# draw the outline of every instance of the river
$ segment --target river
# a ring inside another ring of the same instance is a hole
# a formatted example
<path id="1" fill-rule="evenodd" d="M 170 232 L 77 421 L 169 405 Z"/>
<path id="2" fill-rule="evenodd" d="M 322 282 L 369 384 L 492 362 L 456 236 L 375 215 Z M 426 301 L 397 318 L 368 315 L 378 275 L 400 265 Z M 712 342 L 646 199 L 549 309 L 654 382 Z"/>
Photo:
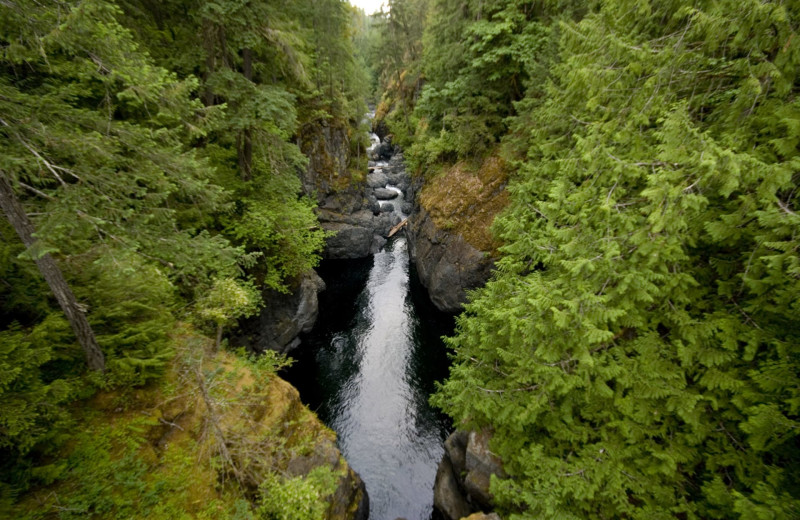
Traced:
<path id="1" fill-rule="evenodd" d="M 411 520 L 430 519 L 433 514 L 433 487 L 437 465 L 443 454 L 443 442 L 450 428 L 449 420 L 427 403 L 435 383 L 447 375 L 448 359 L 440 337 L 453 331 L 453 317 L 437 311 L 418 282 L 409 261 L 407 239 L 401 234 L 390 240 L 381 252 L 362 260 L 328 260 L 318 270 L 328 287 L 320 296 L 320 315 L 314 330 L 303 338 L 303 346 L 292 354 L 299 360 L 286 377 L 300 390 L 302 398 L 337 435 L 340 448 L 348 462 L 365 482 L 370 498 L 370 520 L 392 520 L 401 517 Z"/>

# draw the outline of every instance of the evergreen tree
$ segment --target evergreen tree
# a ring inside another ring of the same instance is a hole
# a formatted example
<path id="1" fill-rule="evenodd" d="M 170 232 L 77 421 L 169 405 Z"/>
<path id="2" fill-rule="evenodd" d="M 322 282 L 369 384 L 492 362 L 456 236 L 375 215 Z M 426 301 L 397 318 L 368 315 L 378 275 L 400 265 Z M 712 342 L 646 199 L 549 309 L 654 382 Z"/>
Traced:
<path id="1" fill-rule="evenodd" d="M 540 85 L 531 85 L 515 122 L 511 148 L 525 150 L 511 188 L 512 204 L 494 227 L 505 244 L 494 280 L 474 295 L 449 344 L 457 351 L 450 377 L 434 399 L 463 426 L 494 428 L 493 448 L 503 459 L 510 478 L 491 485 L 502 511 L 514 517 L 571 518 L 796 518 L 800 513 L 798 431 L 800 353 L 798 224 L 798 71 L 800 45 L 796 38 L 800 16 L 797 5 L 777 2 L 645 2 L 616 0 L 595 5 L 581 20 L 560 22 L 558 55 L 552 63 L 544 97 Z"/>
<path id="2" fill-rule="evenodd" d="M 314 35 L 312 17 L 320 17 L 311 2 L 212 0 L 202 2 L 133 0 L 10 1 L 0 8 L 0 205 L 8 218 L 0 223 L 0 400 L 0 507 L 37 477 L 47 481 L 54 466 L 40 466 L 68 436 L 70 402 L 90 396 L 98 385 L 137 385 L 159 375 L 173 355 L 167 337 L 177 317 L 186 318 L 190 312 L 215 322 L 219 344 L 223 326 L 255 311 L 259 301 L 256 285 L 285 290 L 290 279 L 316 264 L 323 240 L 310 199 L 300 197 L 299 173 L 307 163 L 294 141 L 306 116 L 338 119 L 357 125 L 364 111 L 360 88 L 363 73 L 352 56 L 350 12 L 343 1 L 325 1 L 326 29 Z M 107 368 L 104 376 L 86 375 L 77 336 L 92 369 Z M 313 81 L 324 76 L 328 88 L 315 90 Z M 300 109 L 298 100 L 314 99 L 315 107 Z M 54 293 L 63 313 L 51 304 L 49 293 Z"/>
<path id="3" fill-rule="evenodd" d="M 55 3 L 16 4 L 3 11 L 0 26 L 6 45 L 2 65 L 0 109 L 3 115 L 2 165 L 4 210 L 28 249 L 28 255 L 54 274 L 59 269 L 53 255 L 68 266 L 67 279 L 86 273 L 89 265 L 107 262 L 120 271 L 130 268 L 128 252 L 161 264 L 173 280 L 204 278 L 214 272 L 235 273 L 240 254 L 226 242 L 175 223 L 184 206 L 214 208 L 222 191 L 207 184 L 209 168 L 181 149 L 180 142 L 197 106 L 186 97 L 193 83 L 179 82 L 164 70 L 153 66 L 115 17 L 120 13 L 112 4 L 92 0 L 62 11 Z M 92 343 L 87 324 L 74 325 L 85 310 L 65 293 L 66 280 L 54 281 L 53 274 L 45 275 L 90 358 L 91 368 L 102 369 L 102 357 Z M 100 292 L 94 286 L 87 301 L 90 321 Z"/>

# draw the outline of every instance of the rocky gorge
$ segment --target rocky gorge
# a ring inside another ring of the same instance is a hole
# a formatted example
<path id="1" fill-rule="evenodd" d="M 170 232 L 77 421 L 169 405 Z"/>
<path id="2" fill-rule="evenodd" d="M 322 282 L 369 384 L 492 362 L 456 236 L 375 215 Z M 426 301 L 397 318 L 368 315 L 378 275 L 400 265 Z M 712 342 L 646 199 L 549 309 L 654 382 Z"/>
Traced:
<path id="1" fill-rule="evenodd" d="M 350 170 L 346 151 L 349 147 L 346 128 L 330 127 L 302 142 L 310 161 L 302 176 L 304 192 L 318 201 L 317 213 L 321 227 L 329 232 L 322 258 L 330 260 L 366 258 L 381 250 L 393 228 L 402 222 L 398 214 L 408 215 L 407 232 L 410 256 L 420 280 L 439 310 L 451 313 L 460 311 L 469 290 L 482 286 L 489 278 L 494 263 L 490 245 L 443 223 L 440 215 L 450 212 L 450 220 L 459 213 L 466 219 L 483 218 L 478 227 L 486 227 L 492 219 L 475 210 L 502 196 L 502 185 L 495 180 L 475 183 L 475 177 L 462 184 L 462 194 L 473 196 L 472 192 L 479 191 L 478 204 L 453 211 L 450 207 L 460 194 L 456 193 L 443 202 L 425 194 L 435 190 L 429 186 L 453 182 L 446 177 L 427 183 L 420 177 L 413 179 L 406 169 L 402 151 L 391 143 L 391 136 L 379 137 L 372 133 L 372 145 L 368 151 L 368 174 L 360 176 Z M 292 282 L 291 291 L 287 294 L 270 290 L 263 293 L 266 310 L 243 326 L 244 335 L 236 338 L 236 343 L 261 351 L 267 349 L 288 353 L 300 344 L 299 336 L 313 327 L 317 314 L 317 294 L 324 289 L 324 282 L 311 270 Z M 397 193 L 403 194 L 402 208 L 395 208 Z M 459 179 L 463 174 L 460 170 L 454 178 Z"/>
<path id="2" fill-rule="evenodd" d="M 452 203 L 460 194 L 438 199 L 435 195 L 442 185 L 451 190 L 447 175 L 427 180 L 420 176 L 412 178 L 407 171 L 402 150 L 391 144 L 391 136 L 371 136 L 366 175 L 350 170 L 349 143 L 346 129 L 331 126 L 300 142 L 309 157 L 309 165 L 301 177 L 305 194 L 316 199 L 319 224 L 328 234 L 322 256 L 325 261 L 350 261 L 371 257 L 383 249 L 391 232 L 405 233 L 409 257 L 417 277 L 436 308 L 452 315 L 461 309 L 469 290 L 480 286 L 487 281 L 493 266 L 493 257 L 486 241 L 475 240 L 475 233 L 461 233 L 466 228 L 451 225 L 442 215 L 462 214 L 474 226 L 476 206 L 452 208 Z M 444 443 L 444 453 L 435 472 L 434 507 L 446 518 L 454 520 L 478 511 L 491 510 L 491 497 L 488 490 L 491 474 L 502 476 L 502 466 L 488 449 L 488 436 L 483 433 L 456 431 Z M 309 271 L 291 282 L 291 289 L 287 294 L 271 290 L 262 293 L 266 308 L 244 324 L 234 343 L 256 351 L 272 350 L 282 353 L 296 353 L 317 321 L 320 304 L 319 294 L 326 289 L 325 283 L 315 271 Z M 495 180 L 477 183 L 478 199 L 490 199 L 503 189 Z M 466 194 L 476 198 L 475 176 L 464 182 L 462 170 L 453 175 Z M 487 204 L 479 200 L 478 209 Z"/>

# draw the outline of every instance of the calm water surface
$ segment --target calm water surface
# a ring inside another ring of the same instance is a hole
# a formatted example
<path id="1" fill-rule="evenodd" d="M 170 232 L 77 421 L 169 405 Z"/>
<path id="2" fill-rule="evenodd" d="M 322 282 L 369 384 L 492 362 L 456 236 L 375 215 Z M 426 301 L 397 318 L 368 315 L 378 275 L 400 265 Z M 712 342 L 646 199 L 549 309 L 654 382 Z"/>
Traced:
<path id="1" fill-rule="evenodd" d="M 440 313 L 432 306 L 409 264 L 406 237 L 400 236 L 390 240 L 385 249 L 370 259 L 327 261 L 319 270 L 328 287 L 320 296 L 320 317 L 314 330 L 303 339 L 303 345 L 292 355 L 299 360 L 286 377 L 299 388 L 303 398 L 338 435 L 340 449 L 350 464 L 364 480 L 370 497 L 370 519 L 391 520 L 401 517 L 411 520 L 432 518 L 433 486 L 437 465 L 443 453 L 443 442 L 450 428 L 448 419 L 429 406 L 428 398 L 434 389 L 434 383 L 447 375 L 447 357 L 440 337 L 453 331 L 453 317 Z"/>

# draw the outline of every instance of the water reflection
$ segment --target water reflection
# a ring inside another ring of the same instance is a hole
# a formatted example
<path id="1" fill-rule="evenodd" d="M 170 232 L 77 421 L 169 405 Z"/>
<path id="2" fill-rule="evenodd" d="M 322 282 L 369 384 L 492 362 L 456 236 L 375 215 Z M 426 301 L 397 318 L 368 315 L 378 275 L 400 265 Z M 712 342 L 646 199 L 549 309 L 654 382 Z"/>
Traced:
<path id="1" fill-rule="evenodd" d="M 356 305 L 345 322 L 344 310 L 349 304 L 338 295 L 338 276 L 359 276 L 352 271 L 342 274 L 320 271 L 329 288 L 321 296 L 320 320 L 312 333 L 304 339 L 303 352 L 315 351 L 316 355 L 300 362 L 289 377 L 300 389 L 303 397 L 338 434 L 340 447 L 347 460 L 365 481 L 370 497 L 370 518 L 378 520 L 404 517 L 410 520 L 431 518 L 434 478 L 448 426 L 447 420 L 427 403 L 435 381 L 446 375 L 447 360 L 439 336 L 452 331 L 452 318 L 435 313 L 424 296 L 413 296 L 409 277 L 409 264 L 406 239 L 399 237 L 389 242 L 385 250 L 375 255 L 368 272 L 364 274 L 363 290 L 355 299 Z"/>

